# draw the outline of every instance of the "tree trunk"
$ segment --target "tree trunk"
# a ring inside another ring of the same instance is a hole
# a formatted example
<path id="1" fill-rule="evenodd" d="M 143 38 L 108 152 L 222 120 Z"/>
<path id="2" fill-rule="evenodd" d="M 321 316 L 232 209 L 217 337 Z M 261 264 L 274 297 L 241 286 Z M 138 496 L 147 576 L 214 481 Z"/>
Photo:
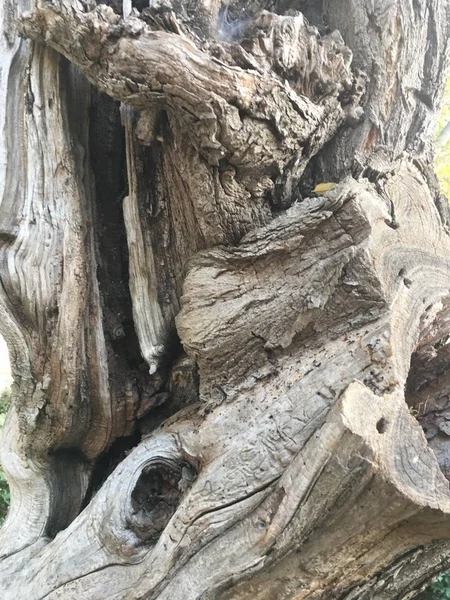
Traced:
<path id="1" fill-rule="evenodd" d="M 432 166 L 435 112 L 439 106 L 447 64 L 450 17 L 449 0 L 325 0 L 319 1 L 167 0 L 108 6 L 83 0 L 8 0 L 0 8 L 0 200 L 0 332 L 8 342 L 14 372 L 13 400 L 2 435 L 1 459 L 11 487 L 12 504 L 0 537 L 0 590 L 4 600 L 234 599 L 380 600 L 410 598 L 450 564 L 450 344 L 450 221 L 447 199 L 440 197 Z"/>

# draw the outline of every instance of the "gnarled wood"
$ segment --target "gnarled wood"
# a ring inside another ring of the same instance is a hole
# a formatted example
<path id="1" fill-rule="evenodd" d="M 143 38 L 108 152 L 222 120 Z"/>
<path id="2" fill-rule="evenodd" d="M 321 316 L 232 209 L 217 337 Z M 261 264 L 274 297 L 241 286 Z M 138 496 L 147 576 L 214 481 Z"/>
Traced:
<path id="1" fill-rule="evenodd" d="M 448 486 L 448 439 L 440 408 L 446 393 L 450 246 L 447 215 L 429 166 L 432 119 L 424 89 L 437 101 L 448 42 L 448 5 L 433 2 L 368 5 L 358 2 L 232 2 L 226 7 L 218 2 L 158 3 L 122 18 L 117 7 L 55 0 L 18 8 L 20 34 L 35 41 L 19 41 L 7 12 L 2 15 L 6 92 L 2 149 L 4 157 L 1 260 L 3 329 L 17 367 L 15 397 L 3 438 L 2 460 L 11 482 L 14 503 L 3 531 L 0 589 L 5 599 L 230 599 L 408 598 L 450 562 L 450 496 Z M 320 197 L 309 192 L 325 173 L 338 183 Z M 416 416 L 441 432 L 429 444 Z M 65 55 L 107 98 L 97 93 L 55 50 Z M 433 411 L 423 410 L 424 396 L 432 396 Z M 27 183 L 13 187 L 18 168 Z M 29 140 L 12 154 L 17 139 Z"/>
<path id="2" fill-rule="evenodd" d="M 236 241 L 251 228 L 270 221 L 271 213 L 266 192 L 271 191 L 275 203 L 291 202 L 292 191 L 310 158 L 336 131 L 345 118 L 358 115 L 356 106 L 363 90 L 362 82 L 353 79 L 350 69 L 351 53 L 337 33 L 319 39 L 317 30 L 307 25 L 302 15 L 283 17 L 266 14 L 256 23 L 257 29 L 247 51 L 237 44 L 213 45 L 211 52 L 202 51 L 184 36 L 163 32 L 153 32 L 133 15 L 125 21 L 102 5 L 93 12 L 75 14 L 76 26 L 68 3 L 61 2 L 56 11 L 40 10 L 23 22 L 22 30 L 37 39 L 43 38 L 77 64 L 92 82 L 102 90 L 136 109 L 157 105 L 157 109 L 143 111 L 128 128 L 128 168 L 130 188 L 124 211 L 130 245 L 131 281 L 134 314 L 142 351 L 153 373 L 156 369 L 173 329 L 173 316 L 178 312 L 184 264 L 198 250 L 208 246 Z M 152 188 L 148 188 L 141 176 L 155 178 Z M 136 73 L 129 67 L 133 63 L 139 66 Z M 304 59 L 314 55 L 314 63 Z"/>

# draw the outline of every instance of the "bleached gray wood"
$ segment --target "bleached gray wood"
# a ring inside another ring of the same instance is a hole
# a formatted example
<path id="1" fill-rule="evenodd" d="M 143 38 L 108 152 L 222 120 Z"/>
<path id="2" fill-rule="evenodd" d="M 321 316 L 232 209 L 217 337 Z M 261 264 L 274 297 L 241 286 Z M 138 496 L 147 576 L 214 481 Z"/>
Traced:
<path id="1" fill-rule="evenodd" d="M 2 14 L 2 124 L 1 236 L 2 328 L 15 362 L 15 397 L 2 441 L 2 457 L 13 491 L 12 509 L 1 535 L 0 590 L 4 600 L 201 599 L 301 599 L 409 598 L 450 562 L 450 497 L 447 476 L 449 449 L 441 406 L 447 388 L 446 342 L 449 336 L 450 240 L 447 232 L 448 210 L 439 195 L 430 164 L 433 114 L 425 109 L 425 87 L 436 106 L 445 66 L 450 23 L 448 2 L 349 3 L 232 2 L 225 13 L 218 2 L 191 0 L 182 11 L 177 3 L 132 12 L 123 20 L 122 7 L 55 0 L 16 8 L 20 34 L 34 41 L 19 41 L 10 3 Z M 326 173 L 338 184 L 320 197 L 309 193 Z M 53 50 L 60 52 L 88 78 L 89 83 Z M 439 436 L 425 435 L 421 425 L 439 429 Z M 325 31 L 326 22 L 342 31 Z"/>

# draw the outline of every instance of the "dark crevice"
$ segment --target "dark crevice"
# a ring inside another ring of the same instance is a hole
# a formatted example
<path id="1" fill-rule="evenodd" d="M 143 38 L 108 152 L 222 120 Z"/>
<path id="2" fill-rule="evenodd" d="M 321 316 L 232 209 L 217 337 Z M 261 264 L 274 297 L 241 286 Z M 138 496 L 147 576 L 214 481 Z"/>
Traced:
<path id="1" fill-rule="evenodd" d="M 163 344 L 165 349 L 157 374 L 151 376 L 146 362 L 142 356 L 134 322 L 129 284 L 129 258 L 122 202 L 128 191 L 125 133 L 121 120 L 119 103 L 94 90 L 90 114 L 90 166 L 94 175 L 95 193 L 95 205 L 94 224 L 97 248 L 97 272 L 103 317 L 103 326 L 106 344 L 111 399 L 119 436 L 96 460 L 89 488 L 84 502 L 85 506 L 113 470 L 140 441 L 143 435 L 152 431 L 180 409 L 198 399 L 198 384 L 195 366 L 183 357 L 181 344 L 174 328 L 168 332 Z M 163 234 L 157 226 L 167 218 L 159 202 L 166 196 L 161 174 L 164 171 L 159 150 L 160 142 L 156 141 L 150 148 L 136 143 L 136 164 L 138 179 L 136 192 L 138 196 L 140 216 L 143 228 L 162 239 Z M 158 115 L 157 134 L 168 140 L 171 134 L 165 112 Z M 171 288 L 170 273 L 167 282 L 160 281 L 158 287 L 158 303 L 163 304 Z"/>
<path id="2" fill-rule="evenodd" d="M 423 430 L 429 445 L 434 452 L 442 472 L 446 478 L 450 480 L 450 362 L 449 346 L 445 346 L 433 359 L 425 360 L 420 354 L 414 354 L 411 361 L 411 367 L 406 386 L 405 396 L 412 415 L 417 419 Z"/>
<path id="3" fill-rule="evenodd" d="M 383 434 L 387 431 L 388 425 L 388 423 L 386 419 L 382 418 L 380 419 L 379 419 L 376 425 L 376 430 L 377 428 L 378 433 Z"/>
<path id="4" fill-rule="evenodd" d="M 188 463 L 176 463 L 175 461 L 163 460 L 160 462 L 146 467 L 142 472 L 131 495 L 132 515 L 129 519 L 128 526 L 144 543 L 150 543 L 157 540 L 175 512 L 184 492 L 190 487 L 197 474 L 194 468 Z"/>
<path id="5" fill-rule="evenodd" d="M 94 466 L 88 488 L 83 501 L 82 510 L 88 505 L 92 498 L 109 476 L 133 448 L 137 446 L 141 440 L 141 434 L 136 430 L 131 436 L 123 437 L 116 439 L 107 451 L 103 452 L 97 459 Z"/>
<path id="6" fill-rule="evenodd" d="M 133 330 L 131 303 L 128 285 L 128 252 L 122 208 L 122 200 L 127 192 L 127 185 L 124 131 L 120 119 L 119 104 L 94 90 L 90 118 L 90 145 L 91 167 L 94 175 L 96 203 L 96 225 L 98 245 L 98 266 L 97 273 L 103 304 L 105 332 L 113 343 L 126 337 Z M 131 355 L 135 354 L 136 341 L 130 340 Z"/>
<path id="7" fill-rule="evenodd" d="M 90 467 L 89 463 L 81 451 L 75 448 L 61 448 L 49 454 L 51 464 L 49 484 L 51 488 L 49 517 L 46 526 L 45 535 L 52 539 L 60 531 L 68 526 L 78 514 L 80 506 L 84 474 Z"/>
<path id="8" fill-rule="evenodd" d="M 433 322 L 429 324 L 421 331 L 419 343 L 411 358 L 410 369 L 406 383 L 405 396 L 411 414 L 417 419 L 423 430 L 429 445 L 434 452 L 442 472 L 446 478 L 450 480 L 450 346 L 449 342 L 450 310 L 446 306 L 437 316 Z M 433 305 L 426 305 L 424 309 L 424 319 L 430 312 Z"/>
<path id="9" fill-rule="evenodd" d="M 343 179 L 346 175 L 350 174 L 350 168 L 345 171 L 337 173 L 332 169 L 331 171 L 329 167 L 333 162 L 328 160 L 328 156 L 329 152 L 335 152 L 334 147 L 334 137 L 320 149 L 318 153 L 312 156 L 305 168 L 298 185 L 300 198 L 304 198 L 314 196 L 313 190 L 318 183 L 327 182 L 338 182 Z M 335 137 L 339 137 L 340 133 L 345 130 L 342 125 Z M 306 146 L 303 151 L 305 155 L 309 150 Z"/>
<path id="10" fill-rule="evenodd" d="M 141 355 L 139 343 L 133 319 L 132 304 L 129 286 L 129 258 L 122 202 L 128 191 L 126 164 L 125 133 L 121 121 L 119 104 L 107 96 L 93 90 L 93 97 L 90 114 L 90 164 L 94 177 L 96 202 L 94 219 L 97 247 L 97 278 L 100 290 L 104 332 L 107 349 L 109 380 L 113 405 L 127 415 L 127 420 L 122 420 L 122 434 L 131 434 L 134 425 L 129 419 L 130 412 L 137 412 L 141 395 L 150 396 L 160 390 L 161 381 L 151 378 L 145 361 Z M 127 407 L 120 408 L 126 400 Z"/>

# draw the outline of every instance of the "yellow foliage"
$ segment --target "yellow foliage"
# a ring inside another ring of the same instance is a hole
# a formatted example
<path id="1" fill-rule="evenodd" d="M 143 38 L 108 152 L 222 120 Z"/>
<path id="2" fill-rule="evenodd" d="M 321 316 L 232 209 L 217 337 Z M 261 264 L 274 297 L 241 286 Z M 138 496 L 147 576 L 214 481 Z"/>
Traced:
<path id="1" fill-rule="evenodd" d="M 317 184 L 313 191 L 314 193 L 319 194 L 323 194 L 336 186 L 336 183 L 330 182 L 326 183 L 321 183 Z"/>
<path id="2" fill-rule="evenodd" d="M 450 201 L 450 136 L 443 144 L 440 140 L 440 137 L 446 125 L 450 123 L 450 79 L 448 79 L 444 94 L 442 108 L 437 120 L 436 141 L 435 170 L 441 186 L 441 190 L 447 197 Z"/>

